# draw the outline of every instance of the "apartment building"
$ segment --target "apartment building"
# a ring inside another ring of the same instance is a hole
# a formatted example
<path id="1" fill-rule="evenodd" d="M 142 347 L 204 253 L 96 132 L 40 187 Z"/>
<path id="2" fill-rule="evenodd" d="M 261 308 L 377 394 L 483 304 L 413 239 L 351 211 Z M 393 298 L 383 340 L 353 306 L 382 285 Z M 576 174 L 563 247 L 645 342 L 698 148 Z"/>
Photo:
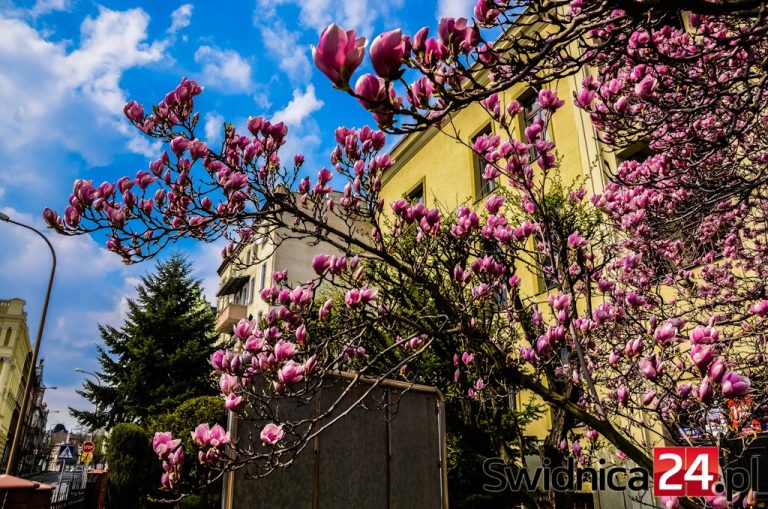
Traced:
<path id="1" fill-rule="evenodd" d="M 311 266 L 312 259 L 318 254 L 342 255 L 341 251 L 336 247 L 328 243 L 296 238 L 288 234 L 287 230 L 279 228 L 263 235 L 255 235 L 247 241 L 240 243 L 229 257 L 224 260 L 217 270 L 220 280 L 220 286 L 217 295 L 217 310 L 216 329 L 222 340 L 228 339 L 232 333 L 233 326 L 242 319 L 262 319 L 272 307 L 260 298 L 260 291 L 274 284 L 272 279 L 275 272 L 287 270 L 287 280 L 282 283 L 294 287 L 318 277 Z M 332 226 L 341 227 L 341 220 L 332 214 L 328 221 Z"/>
<path id="2" fill-rule="evenodd" d="M 24 299 L 13 298 L 6 300 L 0 300 L 0 433 L 1 441 L 0 446 L 2 465 L 6 464 L 15 427 L 19 417 L 26 367 L 31 360 L 31 347 Z"/>

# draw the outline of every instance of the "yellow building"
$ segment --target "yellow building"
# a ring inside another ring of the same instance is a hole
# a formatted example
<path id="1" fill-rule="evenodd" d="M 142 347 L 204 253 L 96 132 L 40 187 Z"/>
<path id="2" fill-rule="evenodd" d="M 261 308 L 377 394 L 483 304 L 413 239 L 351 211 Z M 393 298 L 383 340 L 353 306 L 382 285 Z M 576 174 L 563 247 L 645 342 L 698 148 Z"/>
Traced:
<path id="1" fill-rule="evenodd" d="M 403 136 L 390 152 L 395 164 L 383 174 L 381 195 L 387 204 L 402 198 L 422 202 L 429 208 L 439 208 L 444 211 L 452 211 L 461 206 L 482 207 L 484 198 L 498 185 L 505 185 L 500 178 L 498 183 L 481 179 L 484 166 L 470 147 L 475 138 L 483 134 L 502 131 L 479 104 L 475 103 L 456 113 L 440 129 L 433 128 Z M 587 71 L 583 70 L 576 75 L 552 83 L 548 86 L 566 103 L 553 114 L 548 124 L 547 138 L 555 144 L 557 156 L 561 159 L 559 173 L 563 184 L 567 186 L 576 181 L 583 182 L 588 194 L 599 194 L 607 182 L 605 173 L 610 169 L 615 169 L 619 162 L 634 155 L 637 149 L 633 148 L 617 154 L 605 149 L 597 140 L 597 134 L 587 114 L 573 104 L 572 99 Z M 536 104 L 537 94 L 526 85 L 520 84 L 499 95 L 504 105 L 516 99 L 522 107 L 522 112 L 516 116 L 513 135 L 524 141 L 524 130 L 538 117 L 544 114 Z M 640 507 L 639 503 L 616 493 L 601 492 L 593 497 L 586 495 L 579 499 L 584 507 Z M 543 292 L 547 291 L 546 284 L 536 273 L 524 271 L 517 274 L 521 279 L 521 293 L 533 298 L 544 298 Z M 552 424 L 551 415 L 546 411 L 541 418 L 529 424 L 523 433 L 527 436 L 541 440 L 547 436 Z M 529 393 L 517 393 L 518 407 L 534 397 Z M 527 458 L 530 468 L 541 460 L 537 457 Z M 653 502 L 647 494 L 643 503 Z M 388 206 L 385 213 L 392 214 Z"/>
<path id="2" fill-rule="evenodd" d="M 2 464 L 6 462 L 14 427 L 18 419 L 21 402 L 22 385 L 25 368 L 31 359 L 31 346 L 27 324 L 27 314 L 24 308 L 25 300 L 17 299 L 0 300 L 0 436 L 3 441 L 0 445 Z"/>

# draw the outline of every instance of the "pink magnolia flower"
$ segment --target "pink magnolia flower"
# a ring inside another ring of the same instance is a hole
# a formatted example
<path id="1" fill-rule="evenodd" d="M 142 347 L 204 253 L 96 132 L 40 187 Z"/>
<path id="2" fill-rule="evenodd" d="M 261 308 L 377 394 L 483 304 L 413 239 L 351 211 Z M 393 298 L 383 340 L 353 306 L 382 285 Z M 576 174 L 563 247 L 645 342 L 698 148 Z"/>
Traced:
<path id="1" fill-rule="evenodd" d="M 123 111 L 127 118 L 133 122 L 137 123 L 142 121 L 144 115 L 144 111 L 143 107 L 134 100 L 132 100 L 125 104 Z"/>
<path id="2" fill-rule="evenodd" d="M 314 257 L 311 264 L 313 268 L 317 274 L 321 274 L 325 272 L 329 268 L 331 256 L 324 254 L 319 254 Z"/>
<path id="3" fill-rule="evenodd" d="M 316 66 L 333 82 L 336 87 L 343 88 L 347 87 L 351 76 L 363 60 L 366 39 L 362 37 L 357 38 L 355 30 L 346 31 L 335 24 L 330 24 L 322 33 L 317 47 L 312 47 L 312 55 Z"/>
<path id="4" fill-rule="evenodd" d="M 303 366 L 303 372 L 306 376 L 310 376 L 315 370 L 317 366 L 317 355 L 313 355 L 306 360 Z"/>
<path id="5" fill-rule="evenodd" d="M 714 352 L 711 347 L 698 344 L 691 346 L 690 355 L 695 365 L 702 371 L 705 371 L 714 358 Z"/>
<path id="6" fill-rule="evenodd" d="M 498 195 L 492 195 L 486 199 L 485 204 L 486 210 L 491 214 L 497 214 L 505 202 L 505 197 Z"/>
<path id="7" fill-rule="evenodd" d="M 725 398 L 733 398 L 742 396 L 748 392 L 751 384 L 749 378 L 738 374 L 734 372 L 728 372 L 723 376 L 722 383 L 722 393 Z"/>
<path id="8" fill-rule="evenodd" d="M 333 299 L 329 299 L 325 301 L 325 302 L 318 311 L 318 320 L 323 321 L 330 313 L 332 309 L 333 303 Z"/>
<path id="9" fill-rule="evenodd" d="M 295 334 L 296 341 L 301 345 L 305 344 L 308 338 L 308 334 L 306 328 L 307 327 L 303 324 L 296 329 Z"/>
<path id="10" fill-rule="evenodd" d="M 568 246 L 572 249 L 577 249 L 584 246 L 588 245 L 588 241 L 583 237 L 582 237 L 578 231 L 573 231 L 569 236 L 567 240 Z"/>
<path id="11" fill-rule="evenodd" d="M 281 383 L 287 385 L 293 385 L 302 381 L 303 380 L 304 366 L 292 360 L 288 360 L 280 369 L 278 373 L 278 378 Z"/>
<path id="12" fill-rule="evenodd" d="M 762 300 L 749 307 L 751 312 L 761 317 L 767 316 L 768 312 L 768 300 Z"/>
<path id="13" fill-rule="evenodd" d="M 496 6 L 495 2 L 487 0 L 478 0 L 474 8 L 474 16 L 478 23 L 485 25 L 489 25 L 493 23 L 496 18 L 500 15 L 500 11 L 494 7 Z"/>
<path id="14" fill-rule="evenodd" d="M 725 496 L 719 495 L 717 496 L 710 496 L 704 497 L 708 504 L 713 509 L 727 509 L 731 506 L 728 500 Z"/>
<path id="15" fill-rule="evenodd" d="M 716 382 L 721 382 L 726 370 L 726 365 L 722 358 L 718 358 L 713 361 L 709 367 L 709 376 Z"/>
<path id="16" fill-rule="evenodd" d="M 410 43 L 408 38 L 404 37 L 400 29 L 385 32 L 376 37 L 373 42 L 370 49 L 370 56 L 373 67 L 377 74 L 384 78 L 396 78 L 403 59 L 410 51 Z"/>
<path id="17" fill-rule="evenodd" d="M 627 406 L 629 399 L 629 391 L 626 386 L 622 385 L 621 385 L 617 391 L 617 397 L 619 401 L 623 406 Z"/>
<path id="18" fill-rule="evenodd" d="M 643 397 L 642 402 L 644 406 L 646 406 L 650 405 L 655 398 L 657 393 L 653 390 L 649 390 Z"/>
<path id="19" fill-rule="evenodd" d="M 285 433 L 282 425 L 278 425 L 274 423 L 269 423 L 265 425 L 260 434 L 260 438 L 262 442 L 268 445 L 273 445 L 275 444 L 284 437 Z"/>
<path id="20" fill-rule="evenodd" d="M 251 334 L 252 325 L 250 321 L 242 319 L 235 325 L 233 329 L 234 335 L 238 337 L 239 339 L 244 340 Z"/>
<path id="21" fill-rule="evenodd" d="M 295 344 L 281 339 L 275 344 L 274 349 L 274 354 L 277 361 L 281 362 L 295 356 L 297 352 Z"/>
<path id="22" fill-rule="evenodd" d="M 672 323 L 667 323 L 655 331 L 654 336 L 658 344 L 665 345 L 677 336 L 677 329 Z"/>
<path id="23" fill-rule="evenodd" d="M 167 454 L 176 449 L 181 442 L 181 439 L 173 439 L 173 436 L 171 432 L 156 432 L 153 439 L 153 449 L 158 456 L 159 457 L 163 457 Z"/>
<path id="24" fill-rule="evenodd" d="M 679 507 L 679 501 L 677 497 L 665 496 L 663 497 L 662 498 L 662 503 L 665 509 L 678 509 Z"/>
<path id="25" fill-rule="evenodd" d="M 233 411 L 237 410 L 241 405 L 243 400 L 242 396 L 240 396 L 234 393 L 230 393 L 227 397 L 225 401 L 225 405 L 228 410 Z"/>
<path id="26" fill-rule="evenodd" d="M 220 376 L 219 384 L 222 394 L 228 395 L 234 391 L 239 387 L 238 377 L 225 373 Z"/>
<path id="27" fill-rule="evenodd" d="M 693 344 L 708 344 L 717 343 L 719 340 L 719 331 L 710 326 L 704 327 L 698 326 L 692 330 L 690 334 L 690 339 Z"/>
<path id="28" fill-rule="evenodd" d="M 182 465 L 185 457 L 184 450 L 183 446 L 178 446 L 168 455 L 167 462 L 173 467 L 178 467 Z"/>
<path id="29" fill-rule="evenodd" d="M 223 427 L 217 424 L 210 428 L 209 436 L 209 445 L 212 447 L 219 447 L 227 444 L 230 440 L 230 435 L 228 431 L 225 431 Z"/>
<path id="30" fill-rule="evenodd" d="M 550 111 L 554 111 L 558 109 L 564 105 L 564 101 L 558 98 L 557 93 L 551 90 L 547 89 L 543 89 L 539 92 L 538 99 L 538 103 L 542 108 Z"/>
<path id="31" fill-rule="evenodd" d="M 704 403 L 708 403 L 713 399 L 714 393 L 708 376 L 705 376 L 699 385 L 697 393 L 699 399 Z"/>
<path id="32" fill-rule="evenodd" d="M 663 368 L 663 362 L 659 361 L 658 357 L 654 355 L 650 357 L 645 357 L 639 362 L 638 366 L 641 372 L 646 379 L 652 380 L 656 378 L 662 372 Z"/>
<path id="33" fill-rule="evenodd" d="M 358 96 L 358 100 L 362 106 L 368 110 L 375 110 L 378 106 L 387 101 L 390 91 L 385 82 L 382 78 L 369 74 L 365 74 L 359 77 L 354 88 L 354 93 Z"/>

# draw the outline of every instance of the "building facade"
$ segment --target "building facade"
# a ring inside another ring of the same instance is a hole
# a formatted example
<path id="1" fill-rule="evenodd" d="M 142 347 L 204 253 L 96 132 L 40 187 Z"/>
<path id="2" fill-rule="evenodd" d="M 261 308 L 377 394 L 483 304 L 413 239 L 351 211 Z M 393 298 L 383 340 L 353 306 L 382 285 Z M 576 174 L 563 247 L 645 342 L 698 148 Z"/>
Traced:
<path id="1" fill-rule="evenodd" d="M 19 460 L 17 468 L 19 474 L 38 472 L 43 470 L 47 461 L 48 451 L 45 438 L 48 415 L 47 403 L 43 400 L 46 387 L 43 382 L 44 359 L 41 359 L 33 373 L 34 378 L 30 388 L 31 392 L 26 411 L 24 413 L 25 419 L 22 431 L 19 453 Z"/>
<path id="2" fill-rule="evenodd" d="M 270 311 L 271 306 L 260 298 L 260 292 L 265 288 L 273 286 L 273 273 L 280 271 L 287 271 L 287 279 L 282 284 L 292 287 L 316 279 L 317 275 L 311 267 L 312 260 L 317 254 L 342 255 L 339 249 L 326 242 L 315 242 L 293 237 L 278 229 L 264 235 L 258 235 L 238 245 L 230 256 L 224 260 L 217 270 L 220 280 L 219 290 L 217 294 L 217 311 L 216 330 L 224 341 L 232 335 L 233 326 L 243 319 L 255 319 L 260 320 Z M 331 214 L 329 222 L 333 225 L 341 220 Z"/>
<path id="3" fill-rule="evenodd" d="M 25 380 L 24 375 L 31 359 L 31 346 L 24 300 L 15 298 L 6 300 L 0 300 L 0 432 L 2 453 L 0 457 L 3 468 L 7 462 L 14 430 L 20 414 L 22 394 Z"/>
<path id="4" fill-rule="evenodd" d="M 436 127 L 404 136 L 389 152 L 395 164 L 383 174 L 381 196 L 387 204 L 402 198 L 450 213 L 462 205 L 481 209 L 486 196 L 499 186 L 507 185 L 502 178 L 490 182 L 482 178 L 484 166 L 470 146 L 478 136 L 503 131 L 476 102 L 451 116 L 450 136 Z M 638 146 L 619 153 L 610 152 L 597 141 L 597 135 L 587 114 L 571 102 L 588 70 L 583 70 L 576 75 L 553 82 L 549 85 L 566 103 L 550 117 L 546 137 L 555 144 L 560 163 L 558 173 L 565 187 L 578 181 L 589 194 L 599 194 L 607 183 L 606 173 L 616 168 L 621 161 L 636 154 Z M 512 135 L 523 140 L 525 129 L 544 113 L 536 103 L 537 93 L 524 84 L 519 84 L 498 95 L 505 105 L 516 99 L 523 110 L 515 118 Z M 592 493 L 588 483 L 574 499 L 574 507 L 587 509 L 620 507 L 625 509 L 638 508 L 654 502 L 649 492 L 636 501 L 618 492 L 605 491 Z M 549 288 L 538 272 L 522 270 L 516 273 L 521 279 L 521 293 L 535 300 L 546 300 Z M 540 418 L 528 424 L 523 433 L 529 440 L 540 441 L 547 436 L 552 426 L 552 415 L 546 410 Z M 518 409 L 530 400 L 541 401 L 527 390 L 515 393 Z M 528 469 L 542 466 L 540 456 L 526 457 Z M 605 451 L 603 455 L 610 463 L 611 452 Z M 385 207 L 386 213 L 392 214 L 390 207 Z M 455 132 L 462 142 L 456 141 Z"/>

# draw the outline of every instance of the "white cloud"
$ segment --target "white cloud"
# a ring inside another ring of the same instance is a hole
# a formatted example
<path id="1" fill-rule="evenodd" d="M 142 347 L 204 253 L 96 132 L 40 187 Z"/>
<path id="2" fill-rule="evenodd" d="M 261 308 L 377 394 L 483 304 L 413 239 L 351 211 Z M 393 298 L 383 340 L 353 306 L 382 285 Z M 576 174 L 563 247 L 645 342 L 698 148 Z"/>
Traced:
<path id="1" fill-rule="evenodd" d="M 325 103 L 316 97 L 314 85 L 310 84 L 306 87 L 306 92 L 302 93 L 299 89 L 293 90 L 293 98 L 283 109 L 276 112 L 273 116 L 274 120 L 284 122 L 290 127 L 298 127 L 313 113 L 321 108 Z"/>
<path id="2" fill-rule="evenodd" d="M 318 123 L 310 116 L 324 105 L 323 101 L 316 97 L 314 85 L 308 84 L 305 92 L 295 88 L 291 101 L 282 109 L 272 114 L 272 120 L 285 122 L 289 128 L 286 143 L 281 150 L 285 157 L 291 157 L 296 154 L 303 154 L 306 158 L 306 167 L 313 167 L 317 165 L 320 159 L 317 152 L 322 143 Z"/>
<path id="3" fill-rule="evenodd" d="M 217 299 L 216 294 L 219 288 L 219 277 L 216 271 L 222 262 L 221 252 L 228 242 L 221 240 L 217 242 L 209 244 L 199 244 L 195 252 L 190 254 L 190 258 L 193 262 L 193 275 L 202 280 L 203 294 L 206 300 L 213 305 L 216 305 Z"/>
<path id="4" fill-rule="evenodd" d="M 69 9 L 70 4 L 69 0 L 37 0 L 29 13 L 33 18 L 56 11 L 63 11 Z"/>
<path id="5" fill-rule="evenodd" d="M 280 69 L 293 81 L 307 81 L 310 77 L 309 47 L 299 43 L 300 33 L 289 31 L 282 20 L 278 19 L 272 24 L 259 24 L 264 45 L 271 57 L 276 60 Z"/>
<path id="6" fill-rule="evenodd" d="M 39 216 L 21 212 L 13 208 L 3 207 L 0 211 L 23 223 L 41 230 L 53 245 L 57 256 L 57 267 L 40 356 L 46 359 L 44 379 L 48 385 L 57 385 L 60 389 L 47 391 L 45 398 L 51 409 L 61 411 L 50 416 L 51 422 L 74 422 L 69 416 L 67 407 L 88 408 L 89 404 L 73 393 L 81 376 L 73 371 L 76 367 L 92 370 L 97 369 L 94 345 L 101 342 L 97 327 L 100 322 L 118 326 L 125 316 L 126 307 L 125 296 L 134 295 L 133 284 L 137 275 L 146 270 L 147 266 L 126 266 L 121 263 L 119 257 L 109 252 L 89 236 L 65 237 L 46 229 Z M 50 253 L 41 240 L 32 233 L 14 225 L 0 223 L 0 244 L 13 248 L 0 250 L 0 298 L 18 297 L 25 300 L 31 339 L 34 339 L 51 262 Z"/>
<path id="7" fill-rule="evenodd" d="M 209 112 L 204 115 L 204 128 L 205 140 L 210 146 L 222 139 L 223 135 L 223 125 L 225 121 L 224 117 L 216 112 Z"/>
<path id="8" fill-rule="evenodd" d="M 141 147 L 134 139 L 140 136 L 123 118 L 122 107 L 126 101 L 126 94 L 119 84 L 125 70 L 160 61 L 164 57 L 165 42 L 147 43 L 148 16 L 143 10 L 113 11 L 100 6 L 98 16 L 85 18 L 81 26 L 80 44 L 70 51 L 66 42 L 52 43 L 24 21 L 0 17 L 0 97 L 10 98 L 0 102 L 0 150 L 6 154 L 19 154 L 54 148 L 60 155 L 62 151 L 78 153 L 91 165 L 105 165 L 116 152 Z M 40 140 L 45 140 L 45 146 L 41 147 Z"/>
<path id="9" fill-rule="evenodd" d="M 472 15 L 472 10 L 474 2 L 471 0 L 438 0 L 437 15 L 437 20 L 448 17 L 456 18 L 463 17 L 468 17 Z"/>
<path id="10" fill-rule="evenodd" d="M 193 9 L 193 5 L 189 3 L 182 5 L 173 11 L 171 15 L 171 25 L 167 32 L 174 34 L 187 27 L 191 24 L 191 18 Z"/>
<path id="11" fill-rule="evenodd" d="M 222 92 L 237 93 L 248 93 L 254 88 L 251 76 L 252 70 L 250 63 L 234 50 L 223 50 L 213 46 L 204 45 L 199 47 L 194 56 L 195 61 L 202 66 L 200 82 L 205 85 L 220 89 Z"/>
<path id="12" fill-rule="evenodd" d="M 61 423 L 65 425 L 68 431 L 74 432 L 79 426 L 75 418 L 69 414 L 69 407 L 85 410 L 94 410 L 94 405 L 75 392 L 81 387 L 79 385 L 65 386 L 60 385 L 55 389 L 46 390 L 44 399 L 48 406 L 49 412 L 47 427 L 50 428 L 56 424 Z"/>
<path id="13" fill-rule="evenodd" d="M 303 26 L 315 29 L 318 33 L 331 23 L 335 22 L 346 29 L 356 29 L 358 33 L 370 37 L 375 21 L 380 18 L 386 19 L 391 16 L 392 12 L 403 6 L 405 0 L 259 0 L 257 9 L 254 13 L 254 24 L 259 26 L 264 22 L 264 18 L 273 17 L 276 13 L 275 5 L 293 4 L 300 9 L 299 21 Z"/>

